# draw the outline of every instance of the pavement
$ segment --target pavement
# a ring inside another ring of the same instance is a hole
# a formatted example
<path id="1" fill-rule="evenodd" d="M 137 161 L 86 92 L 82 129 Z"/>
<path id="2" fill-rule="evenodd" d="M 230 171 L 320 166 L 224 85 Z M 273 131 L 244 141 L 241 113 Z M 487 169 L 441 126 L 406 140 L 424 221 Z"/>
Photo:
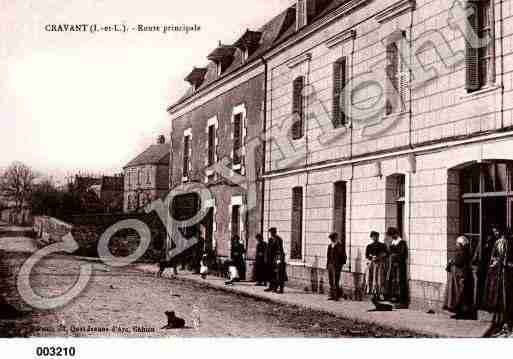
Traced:
<path id="1" fill-rule="evenodd" d="M 362 323 L 385 326 L 397 330 L 405 330 L 428 336 L 447 338 L 483 338 L 489 332 L 491 325 L 489 318 L 475 321 L 457 320 L 451 319 L 449 313 L 445 312 L 430 314 L 416 310 L 406 309 L 395 310 L 390 312 L 380 312 L 372 311 L 375 307 L 369 302 L 342 300 L 338 302 L 328 301 L 326 295 L 305 292 L 297 289 L 287 287 L 284 294 L 280 294 L 264 292 L 265 288 L 256 286 L 254 282 L 241 282 L 229 287 L 224 284 L 226 279 L 212 276 L 203 279 L 199 276 L 188 272 L 180 271 L 177 278 L 188 281 L 200 283 L 207 285 L 213 288 L 271 302 L 294 306 L 331 314 L 346 319 L 350 319 Z M 136 269 L 149 273 L 154 273 L 158 272 L 158 267 L 153 265 L 137 265 Z M 171 271 L 167 270 L 165 275 Z"/>

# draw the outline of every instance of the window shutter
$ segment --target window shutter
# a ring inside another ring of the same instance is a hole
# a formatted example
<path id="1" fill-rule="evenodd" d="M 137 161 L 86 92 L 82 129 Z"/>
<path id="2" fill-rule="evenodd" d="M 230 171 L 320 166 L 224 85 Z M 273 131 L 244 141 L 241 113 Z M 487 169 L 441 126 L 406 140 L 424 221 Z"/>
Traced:
<path id="1" fill-rule="evenodd" d="M 344 97 L 344 90 L 346 83 L 346 59 L 345 57 L 335 62 L 333 66 L 333 96 L 332 117 L 332 122 L 335 128 L 341 127 L 345 124 L 346 120 L 346 115 L 344 109 L 345 100 Z"/>
<path id="2" fill-rule="evenodd" d="M 240 235 L 239 230 L 240 219 L 239 218 L 239 206 L 232 206 L 232 215 L 231 232 L 232 236 L 237 235 L 239 236 Z"/>
<path id="3" fill-rule="evenodd" d="M 291 228 L 291 259 L 302 259 L 302 240 L 303 208 L 303 191 L 302 187 L 293 188 Z"/>
<path id="4" fill-rule="evenodd" d="M 470 92 L 480 89 L 479 59 L 479 49 L 474 47 L 466 40 L 465 54 L 466 72 L 466 90 Z M 467 2 L 467 9 L 472 10 L 472 14 L 468 17 L 467 30 L 467 38 L 471 38 L 472 33 L 475 34 L 479 34 L 479 7 L 478 3 L 472 0 Z"/>
<path id="5" fill-rule="evenodd" d="M 211 125 L 208 129 L 208 165 L 213 165 L 215 161 L 215 125 Z"/>
<path id="6" fill-rule="evenodd" d="M 184 139 L 183 159 L 183 177 L 188 177 L 189 173 L 189 153 L 190 153 L 189 149 L 190 145 L 189 140 L 189 136 L 185 136 Z"/>
<path id="7" fill-rule="evenodd" d="M 302 92 L 304 87 L 304 77 L 300 76 L 294 80 L 293 85 L 293 107 L 292 112 L 293 116 L 292 133 L 292 137 L 295 141 L 303 137 L 303 120 L 303 96 Z"/>
<path id="8" fill-rule="evenodd" d="M 241 162 L 241 152 L 240 154 L 242 135 L 242 114 L 238 114 L 234 116 L 234 121 L 233 125 L 234 127 L 233 132 L 234 130 L 233 154 L 234 164 L 240 164 Z"/>
<path id="9" fill-rule="evenodd" d="M 398 48 L 396 43 L 392 43 L 386 46 L 386 52 L 387 62 L 386 71 L 386 75 L 392 87 L 387 89 L 387 93 L 386 112 L 387 115 L 392 113 L 396 111 L 397 105 L 396 96 L 396 92 L 400 92 L 399 85 L 399 59 Z"/>

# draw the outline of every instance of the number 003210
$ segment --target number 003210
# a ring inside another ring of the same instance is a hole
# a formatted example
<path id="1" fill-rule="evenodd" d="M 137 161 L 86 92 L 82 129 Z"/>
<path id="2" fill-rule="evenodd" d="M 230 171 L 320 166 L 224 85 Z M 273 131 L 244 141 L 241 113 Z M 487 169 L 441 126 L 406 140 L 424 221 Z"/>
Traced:
<path id="1" fill-rule="evenodd" d="M 76 353 L 76 348 L 74 347 L 37 347 L 36 350 L 36 356 L 41 357 L 74 357 Z"/>

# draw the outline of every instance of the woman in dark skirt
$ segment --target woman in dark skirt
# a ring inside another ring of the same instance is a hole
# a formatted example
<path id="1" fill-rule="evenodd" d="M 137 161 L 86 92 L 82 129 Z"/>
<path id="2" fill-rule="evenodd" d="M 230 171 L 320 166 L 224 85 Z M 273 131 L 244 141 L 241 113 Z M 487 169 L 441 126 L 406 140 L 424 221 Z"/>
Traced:
<path id="1" fill-rule="evenodd" d="M 494 314 L 493 321 L 497 330 L 503 335 L 511 335 L 513 328 L 513 242 L 511 230 L 507 230 L 495 244 L 492 253 L 487 277 L 484 303 L 486 308 Z"/>
<path id="2" fill-rule="evenodd" d="M 451 318 L 456 319 L 477 319 L 474 303 L 474 281 L 472 269 L 472 255 L 469 241 L 466 237 L 462 236 L 457 239 L 456 250 L 454 258 L 450 260 L 447 267 L 448 280 L 443 308 L 456 314 Z"/>
<path id="3" fill-rule="evenodd" d="M 255 280 L 257 286 L 266 286 L 268 279 L 268 269 L 266 261 L 267 249 L 267 245 L 264 241 L 262 234 L 257 234 L 256 237 L 257 243 L 256 248 L 255 271 Z"/>
<path id="4" fill-rule="evenodd" d="M 399 231 L 395 228 L 389 228 L 387 231 L 387 235 L 392 239 L 389 250 L 389 265 L 387 277 L 387 298 L 396 303 L 396 308 L 407 308 L 409 305 L 409 296 L 407 272 L 408 247 L 406 243 L 399 235 Z"/>

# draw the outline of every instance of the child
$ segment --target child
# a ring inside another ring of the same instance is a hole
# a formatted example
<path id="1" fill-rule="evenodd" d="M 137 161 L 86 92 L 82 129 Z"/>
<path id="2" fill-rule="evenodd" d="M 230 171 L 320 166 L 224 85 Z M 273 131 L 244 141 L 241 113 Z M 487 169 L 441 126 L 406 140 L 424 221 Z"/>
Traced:
<path id="1" fill-rule="evenodd" d="M 207 254 L 203 254 L 203 255 L 200 262 L 200 274 L 202 279 L 206 279 L 208 274 L 209 269 L 208 268 L 208 258 Z"/>

